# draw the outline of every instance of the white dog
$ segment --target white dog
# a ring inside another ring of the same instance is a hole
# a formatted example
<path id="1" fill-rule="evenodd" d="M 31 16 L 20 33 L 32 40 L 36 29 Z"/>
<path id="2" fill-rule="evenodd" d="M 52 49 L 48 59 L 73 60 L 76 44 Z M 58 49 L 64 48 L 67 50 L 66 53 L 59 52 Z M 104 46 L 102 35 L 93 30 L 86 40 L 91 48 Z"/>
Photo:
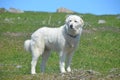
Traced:
<path id="1" fill-rule="evenodd" d="M 47 61 L 50 54 L 51 50 L 53 50 L 59 53 L 60 61 L 59 60 L 60 69 L 61 73 L 65 73 L 66 71 L 67 70 L 69 73 L 71 70 L 70 65 L 72 58 L 72 56 L 78 44 L 82 30 L 82 28 L 84 24 L 83 19 L 76 15 L 71 15 L 67 17 L 65 23 L 66 21 L 65 25 L 62 26 L 58 28 L 52 28 L 44 27 L 39 29 L 33 33 L 30 40 L 26 40 L 24 44 L 24 46 L 26 50 L 31 52 L 32 54 L 31 70 L 31 74 L 36 74 L 36 70 L 35 69 L 37 62 L 38 59 L 41 54 L 42 56 L 41 70 L 43 73 L 45 69 L 46 61 Z M 65 69 L 65 60 L 66 62 L 66 70 Z"/>

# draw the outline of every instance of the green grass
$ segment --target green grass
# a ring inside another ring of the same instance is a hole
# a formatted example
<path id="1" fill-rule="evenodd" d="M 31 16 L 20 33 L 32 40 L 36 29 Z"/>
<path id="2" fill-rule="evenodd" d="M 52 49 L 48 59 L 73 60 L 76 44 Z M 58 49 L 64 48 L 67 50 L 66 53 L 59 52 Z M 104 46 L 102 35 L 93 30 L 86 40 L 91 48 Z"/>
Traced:
<path id="1" fill-rule="evenodd" d="M 120 49 L 119 49 L 120 47 L 119 42 L 120 38 L 119 33 L 114 32 L 100 31 L 100 33 L 98 29 L 97 31 L 91 34 L 83 34 L 83 36 L 81 38 L 81 43 L 79 48 L 77 52 L 77 53 L 81 53 L 76 56 L 79 56 L 80 54 L 80 58 L 81 66 L 86 68 L 88 69 L 92 68 L 90 69 L 96 70 L 100 72 L 105 72 L 109 71 L 113 66 L 113 68 L 120 67 L 119 65 L 120 63 L 119 57 L 120 55 L 119 53 Z"/>
<path id="2" fill-rule="evenodd" d="M 66 14 L 62 13 L 55 13 L 35 12 L 26 12 L 21 14 L 3 13 L 0 14 L 0 78 L 6 80 L 12 79 L 10 80 L 16 79 L 20 80 L 26 77 L 33 79 L 40 78 L 37 76 L 38 77 L 32 76 L 30 74 L 30 70 L 31 54 L 25 51 L 24 52 L 23 44 L 25 40 L 30 38 L 30 34 L 39 28 L 43 26 L 47 26 L 58 27 L 64 24 Z M 98 16 L 90 14 L 81 14 L 82 18 L 84 19 L 85 23 L 84 31 L 81 37 L 80 43 L 74 55 L 71 67 L 73 68 L 71 69 L 80 69 L 87 70 L 91 69 L 99 72 L 105 74 L 107 74 L 111 69 L 116 68 L 120 68 L 120 23 L 120 19 L 116 19 L 118 15 L 104 15 Z M 51 55 L 47 64 L 46 70 L 46 74 L 44 76 L 50 77 L 54 77 L 51 75 L 59 74 L 59 58 L 58 56 L 54 51 L 52 55 Z M 44 75 L 40 74 L 40 73 L 39 67 L 40 68 L 41 57 L 37 65 L 37 73 L 39 73 L 39 76 L 41 77 Z M 97 23 L 99 19 L 107 20 L 105 24 L 99 24 Z M 21 66 L 21 69 L 16 67 Z"/>

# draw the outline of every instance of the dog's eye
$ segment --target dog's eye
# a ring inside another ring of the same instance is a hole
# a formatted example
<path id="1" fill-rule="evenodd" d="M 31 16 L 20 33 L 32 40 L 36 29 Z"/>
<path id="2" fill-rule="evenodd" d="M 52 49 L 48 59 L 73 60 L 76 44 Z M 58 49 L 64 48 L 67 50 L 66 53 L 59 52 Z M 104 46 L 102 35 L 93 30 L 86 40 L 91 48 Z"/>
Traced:
<path id="1" fill-rule="evenodd" d="M 69 20 L 69 22 L 72 22 L 72 20 Z"/>
<path id="2" fill-rule="evenodd" d="M 78 23 L 76 22 L 79 22 L 75 20 L 74 22 Z"/>

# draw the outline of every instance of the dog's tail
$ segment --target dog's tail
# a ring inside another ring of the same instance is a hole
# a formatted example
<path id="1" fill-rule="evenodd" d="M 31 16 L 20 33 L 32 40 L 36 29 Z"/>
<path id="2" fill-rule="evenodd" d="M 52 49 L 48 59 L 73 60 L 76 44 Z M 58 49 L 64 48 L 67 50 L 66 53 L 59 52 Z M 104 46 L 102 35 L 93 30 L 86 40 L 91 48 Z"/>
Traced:
<path id="1" fill-rule="evenodd" d="M 31 52 L 31 40 L 26 40 L 24 43 L 24 49 L 29 52 Z"/>

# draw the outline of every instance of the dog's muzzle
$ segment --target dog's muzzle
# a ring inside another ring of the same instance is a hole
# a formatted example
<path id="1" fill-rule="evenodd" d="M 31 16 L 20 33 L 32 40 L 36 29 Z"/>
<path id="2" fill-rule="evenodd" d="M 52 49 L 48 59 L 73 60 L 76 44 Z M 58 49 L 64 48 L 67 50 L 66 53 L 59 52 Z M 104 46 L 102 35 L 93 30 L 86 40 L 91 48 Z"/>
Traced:
<path id="1" fill-rule="evenodd" d="M 70 28 L 73 29 L 73 25 L 71 23 Z"/>

